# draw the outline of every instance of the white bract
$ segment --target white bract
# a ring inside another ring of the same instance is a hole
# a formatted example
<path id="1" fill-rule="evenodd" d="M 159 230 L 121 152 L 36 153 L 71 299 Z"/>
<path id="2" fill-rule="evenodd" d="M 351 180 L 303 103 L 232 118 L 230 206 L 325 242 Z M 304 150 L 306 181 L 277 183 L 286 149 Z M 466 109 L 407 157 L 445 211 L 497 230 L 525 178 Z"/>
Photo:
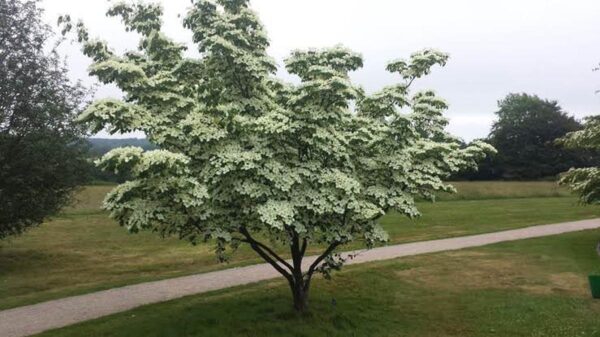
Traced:
<path id="1" fill-rule="evenodd" d="M 370 96 L 350 80 L 348 73 L 360 68 L 363 62 L 360 55 L 340 46 L 319 50 L 294 51 L 285 61 L 286 70 L 302 79 L 299 85 L 286 84 L 275 77 L 276 63 L 267 54 L 268 38 L 256 15 L 245 0 L 195 1 L 183 23 L 191 31 L 201 57 L 194 59 L 183 56 L 185 48 L 161 33 L 161 9 L 158 5 L 118 3 L 108 14 L 121 17 L 127 30 L 139 32 L 141 39 L 137 50 L 116 56 L 102 41 L 90 39 L 83 23 L 76 26 L 86 54 L 95 61 L 89 71 L 103 82 L 117 85 L 125 94 L 124 100 L 101 100 L 91 105 L 80 117 L 96 131 L 107 129 L 113 132 L 143 131 L 161 150 L 145 152 L 138 148 L 115 149 L 98 162 L 108 170 L 130 172 L 132 180 L 116 188 L 106 197 L 105 206 L 118 221 L 132 231 L 153 230 L 165 235 L 177 235 L 192 242 L 211 239 L 217 243 L 217 253 L 224 258 L 229 248 L 247 244 L 286 277 L 293 292 L 296 310 L 305 309 L 311 277 L 316 270 L 326 273 L 342 264 L 334 252 L 339 246 L 360 239 L 369 247 L 389 238 L 377 221 L 391 210 L 412 217 L 419 215 L 414 197 L 433 199 L 435 192 L 454 190 L 442 180 L 452 173 L 475 165 L 493 148 L 480 142 L 461 147 L 459 141 L 444 131 L 447 121 L 442 114 L 447 107 L 446 102 L 430 91 L 411 93 L 409 84 L 428 73 L 434 65 L 445 65 L 448 55 L 428 49 L 414 54 L 407 60 L 393 61 L 386 69 L 398 75 L 400 82 Z M 301 263 L 309 244 L 325 246 L 324 252 L 306 271 L 302 270 Z M 289 246 L 292 262 L 287 262 L 257 236 Z"/>
<path id="2" fill-rule="evenodd" d="M 588 167 L 586 168 L 573 168 L 562 175 L 560 183 L 569 186 L 579 195 L 582 202 L 588 204 L 600 204 L 600 168 L 596 167 Z M 568 134 L 557 142 L 569 148 L 591 150 L 597 152 L 600 148 L 600 116 L 592 116 L 586 118 L 586 122 L 583 129 Z"/>

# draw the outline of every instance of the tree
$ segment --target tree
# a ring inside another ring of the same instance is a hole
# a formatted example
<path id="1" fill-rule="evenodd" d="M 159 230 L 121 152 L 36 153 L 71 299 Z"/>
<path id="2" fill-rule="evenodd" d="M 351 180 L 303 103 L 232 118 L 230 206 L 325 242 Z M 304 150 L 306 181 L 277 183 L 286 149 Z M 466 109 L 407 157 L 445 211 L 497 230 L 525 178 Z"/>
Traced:
<path id="1" fill-rule="evenodd" d="M 70 83 L 61 59 L 53 48 L 48 54 L 45 49 L 52 36 L 50 28 L 41 22 L 41 11 L 37 6 L 37 1 L 0 0 L 0 91 L 0 239 L 21 233 L 30 227 L 39 224 L 48 216 L 54 214 L 68 202 L 71 192 L 85 177 L 86 163 L 84 157 L 83 128 L 74 124 L 74 118 L 80 111 L 88 92 L 80 85 Z"/>
<path id="2" fill-rule="evenodd" d="M 595 205 L 600 204 L 600 168 L 597 163 L 596 166 L 579 168 L 572 167 L 568 172 L 562 174 L 558 184 L 569 186 L 572 190 L 578 194 L 582 203 Z M 585 119 L 585 123 L 583 129 L 571 132 L 556 141 L 556 144 L 571 149 L 582 149 L 596 152 L 600 150 L 600 116 L 590 116 Z M 596 251 L 600 257 L 600 240 L 596 247 Z M 592 69 L 596 71 L 600 70 L 600 67 Z"/>
<path id="3" fill-rule="evenodd" d="M 498 102 L 499 109 L 496 113 L 498 120 L 494 123 L 487 142 L 497 149 L 498 155 L 483 162 L 478 176 L 514 179 L 537 179 L 556 175 L 574 166 L 584 165 L 594 161 L 594 157 L 590 152 L 563 148 L 554 143 L 555 139 L 562 137 L 568 133 L 581 129 L 581 124 L 563 111 L 556 101 L 541 99 L 537 95 L 521 94 L 510 94 Z"/>
<path id="4" fill-rule="evenodd" d="M 579 195 L 581 202 L 595 205 L 600 204 L 600 167 L 596 167 L 572 168 L 561 176 L 559 183 L 568 186 Z M 579 149 L 584 149 L 596 151 L 600 150 L 600 116 L 591 116 L 586 119 L 585 127 L 581 130 L 569 133 L 564 137 L 558 140 L 557 144 L 570 148 Z M 596 250 L 600 256 L 600 240 L 597 245 Z"/>
<path id="5" fill-rule="evenodd" d="M 175 43 L 161 32 L 161 6 L 149 4 L 117 4 L 108 11 L 109 15 L 120 17 L 126 28 L 142 35 L 138 51 L 116 56 L 104 42 L 90 38 L 82 22 L 77 23 L 77 35 L 86 54 L 94 60 L 91 71 L 101 82 L 117 84 L 125 94 L 124 100 L 107 99 L 94 102 L 80 117 L 97 131 L 107 127 L 110 132 L 143 131 L 160 150 L 145 152 L 135 147 L 115 149 L 101 159 L 98 165 L 108 170 L 131 172 L 133 179 L 115 188 L 107 197 L 105 203 L 112 216 L 131 231 L 152 230 L 165 235 L 176 235 L 193 243 L 213 238 L 219 258 L 224 259 L 241 244 L 247 244 L 286 278 L 292 291 L 295 310 L 306 310 L 311 280 L 315 272 L 329 273 L 344 263 L 336 249 L 350 241 L 363 240 L 368 247 L 386 240 L 388 236 L 376 220 L 391 210 L 413 217 L 419 215 L 413 199 L 416 195 L 433 199 L 435 191 L 451 191 L 452 187 L 443 183 L 442 178 L 464 167 L 474 166 L 492 148 L 480 142 L 460 150 L 456 140 L 444 131 L 446 103 L 429 90 L 410 95 L 409 84 L 428 73 L 433 65 L 445 65 L 448 55 L 428 49 L 412 55 L 409 61 L 400 60 L 389 63 L 388 70 L 399 74 L 404 81 L 370 96 L 350 81 L 348 73 L 362 66 L 361 56 L 342 47 L 294 52 L 285 62 L 287 70 L 301 79 L 299 86 L 283 83 L 274 77 L 276 64 L 267 54 L 268 40 L 262 25 L 245 0 L 195 1 L 183 23 L 191 31 L 201 56 L 195 59 L 184 56 L 185 46 Z M 315 260 L 303 260 L 310 244 L 325 248 Z M 289 248 L 290 262 L 269 243 L 282 243 Z M 60 19 L 67 31 L 73 27 L 69 17 Z M 412 109 L 410 114 L 400 114 L 400 108 Z"/>
<path id="6" fill-rule="evenodd" d="M 98 138 L 89 138 L 88 141 L 90 147 L 89 152 L 91 165 L 90 166 L 90 179 L 97 182 L 121 183 L 128 180 L 127 172 L 120 172 L 117 174 L 105 171 L 93 164 L 94 161 L 98 159 L 111 150 L 119 147 L 132 146 L 140 147 L 146 151 L 156 149 L 156 147 L 144 138 L 139 139 L 135 138 L 122 139 Z"/>
<path id="7" fill-rule="evenodd" d="M 572 168 L 567 172 L 561 176 L 560 184 L 571 186 L 570 187 L 579 194 L 582 202 L 588 204 L 600 204 L 600 167 L 585 167 L 583 168 Z M 557 144 L 561 145 L 567 148 L 598 150 L 600 149 L 600 116 L 591 116 L 586 119 L 585 127 L 581 130 L 569 133 L 564 137 L 558 140 Z"/>

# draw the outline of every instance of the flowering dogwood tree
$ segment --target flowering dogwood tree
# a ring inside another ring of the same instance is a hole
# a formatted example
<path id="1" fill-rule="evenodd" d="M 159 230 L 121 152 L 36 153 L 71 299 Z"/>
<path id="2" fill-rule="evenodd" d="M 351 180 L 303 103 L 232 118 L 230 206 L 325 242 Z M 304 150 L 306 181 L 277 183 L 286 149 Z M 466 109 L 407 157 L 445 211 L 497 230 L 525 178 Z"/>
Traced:
<path id="1" fill-rule="evenodd" d="M 82 22 L 75 25 L 84 53 L 94 60 L 89 72 L 104 83 L 116 84 L 125 94 L 123 99 L 103 99 L 92 104 L 79 118 L 97 131 L 107 129 L 111 132 L 143 131 L 160 150 L 145 152 L 139 147 L 116 148 L 101 159 L 98 165 L 107 170 L 129 172 L 133 178 L 117 187 L 106 197 L 105 206 L 120 223 L 131 231 L 150 230 L 195 242 L 211 239 L 216 243 L 218 256 L 223 258 L 229 249 L 245 243 L 284 276 L 291 288 L 296 311 L 306 310 L 312 274 L 339 268 L 343 260 L 335 253 L 339 246 L 360 239 L 369 247 L 387 240 L 387 235 L 377 221 L 390 210 L 412 217 L 419 215 L 414 199 L 417 195 L 432 200 L 436 191 L 453 191 L 442 179 L 452 173 L 473 165 L 494 149 L 479 141 L 462 148 L 457 140 L 444 131 L 447 121 L 442 114 L 448 105 L 432 91 L 410 92 L 411 82 L 429 73 L 432 66 L 445 64 L 449 56 L 438 51 L 426 50 L 413 54 L 410 59 L 390 62 L 386 69 L 398 75 L 399 83 L 369 96 L 351 81 L 348 74 L 362 66 L 362 56 L 342 47 L 319 50 L 294 51 L 285 61 L 287 71 L 302 80 L 296 85 L 285 83 L 275 78 L 276 62 L 265 53 L 269 43 L 264 29 L 246 0 L 199 0 L 194 2 L 183 22 L 190 29 L 200 55 L 196 58 L 185 57 L 185 47 L 161 33 L 161 9 L 158 5 L 117 3 L 107 13 L 121 18 L 127 30 L 138 32 L 141 38 L 137 50 L 117 56 L 103 41 L 90 38 Z M 324 248 L 315 260 L 303 261 L 309 244 Z M 273 248 L 277 243 L 289 248 L 288 261 Z M 73 28 L 69 16 L 60 19 L 65 31 Z"/>
<path id="2" fill-rule="evenodd" d="M 596 167 L 587 167 L 585 168 L 573 168 L 562 175 L 560 183 L 571 187 L 579 195 L 582 202 L 588 204 L 600 204 L 600 168 Z M 583 129 L 568 134 L 564 137 L 558 140 L 558 143 L 570 148 L 596 150 L 600 149 L 600 116 L 592 116 L 587 118 Z"/>
<path id="3" fill-rule="evenodd" d="M 560 184 L 569 186 L 574 192 L 578 194 L 582 203 L 596 205 L 600 204 L 600 167 L 585 167 L 583 168 L 573 168 L 562 175 L 559 181 Z M 591 116 L 586 118 L 586 122 L 583 129 L 568 134 L 556 142 L 570 148 L 581 149 L 585 149 L 597 151 L 600 149 L 600 116 Z M 600 255 L 600 242 L 598 242 L 596 248 L 598 255 Z"/>

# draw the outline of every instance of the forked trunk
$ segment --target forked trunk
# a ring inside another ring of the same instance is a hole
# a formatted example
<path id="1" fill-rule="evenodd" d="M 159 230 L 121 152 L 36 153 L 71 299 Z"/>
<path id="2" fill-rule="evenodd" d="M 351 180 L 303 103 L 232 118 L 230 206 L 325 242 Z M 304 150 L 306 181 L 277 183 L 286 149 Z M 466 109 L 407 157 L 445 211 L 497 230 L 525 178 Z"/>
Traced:
<path id="1" fill-rule="evenodd" d="M 246 238 L 241 242 L 246 242 L 266 261 L 271 265 L 288 280 L 293 297 L 294 308 L 297 312 L 302 313 L 308 311 L 308 300 L 311 278 L 325 258 L 328 257 L 341 242 L 337 241 L 330 244 L 326 250 L 312 262 L 305 274 L 302 269 L 302 261 L 309 241 L 305 238 L 301 240 L 296 232 L 291 233 L 292 242 L 291 243 L 291 250 L 292 262 L 291 264 L 279 256 L 271 249 L 253 238 L 250 233 L 245 227 L 240 227 L 240 233 Z"/>

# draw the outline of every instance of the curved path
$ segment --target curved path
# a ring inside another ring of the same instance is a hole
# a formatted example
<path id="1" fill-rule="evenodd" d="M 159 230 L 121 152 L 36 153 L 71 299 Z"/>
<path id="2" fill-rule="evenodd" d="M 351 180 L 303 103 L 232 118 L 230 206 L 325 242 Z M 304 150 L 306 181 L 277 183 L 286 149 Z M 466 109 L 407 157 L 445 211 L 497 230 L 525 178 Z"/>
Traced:
<path id="1" fill-rule="evenodd" d="M 161 302 L 195 294 L 276 278 L 280 276 L 268 263 L 236 268 L 189 276 L 139 284 L 45 302 L 37 304 L 0 311 L 0 337 L 22 337 L 128 310 L 143 305 Z M 600 228 L 600 219 L 587 220 L 549 225 L 543 225 L 492 233 L 387 246 L 366 251 L 350 252 L 354 254 L 359 253 L 349 264 L 355 264 L 414 255 L 482 246 L 501 242 L 540 237 L 584 230 Z M 310 264 L 315 257 L 307 257 L 305 263 Z"/>

